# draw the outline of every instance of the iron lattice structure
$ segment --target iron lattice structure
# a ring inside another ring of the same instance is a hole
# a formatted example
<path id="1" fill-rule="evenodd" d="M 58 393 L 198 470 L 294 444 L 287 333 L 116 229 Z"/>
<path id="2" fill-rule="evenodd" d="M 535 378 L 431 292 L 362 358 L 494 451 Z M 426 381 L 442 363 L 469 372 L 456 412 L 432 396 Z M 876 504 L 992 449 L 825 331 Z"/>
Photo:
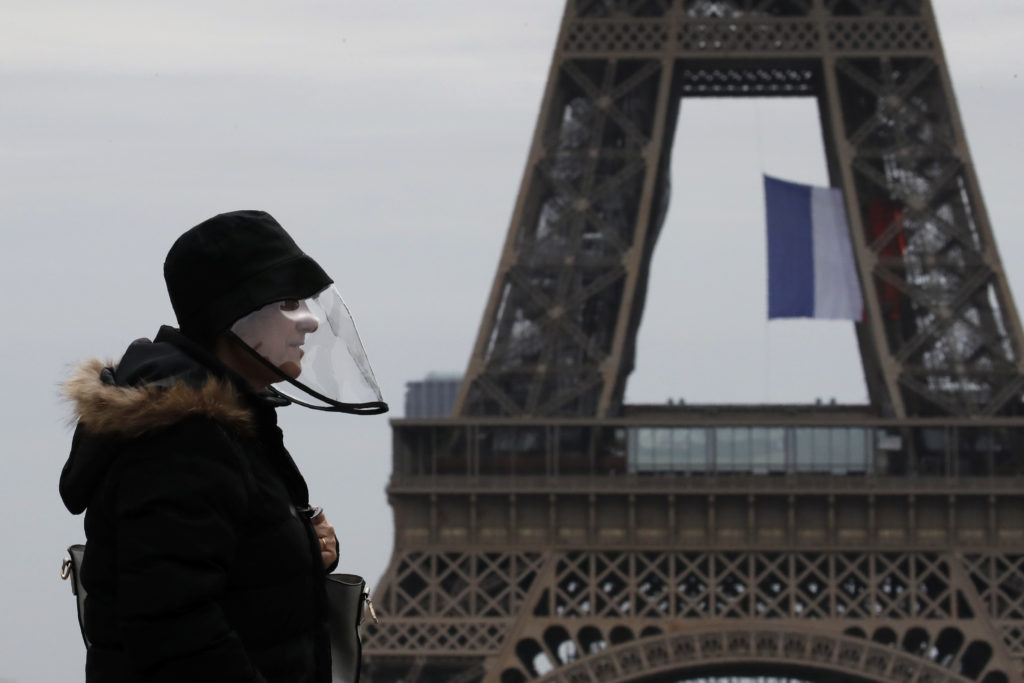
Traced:
<path id="1" fill-rule="evenodd" d="M 396 524 L 395 553 L 375 598 L 383 623 L 366 628 L 365 675 L 377 683 L 680 680 L 702 676 L 774 675 L 819 681 L 1010 681 L 1024 676 L 1024 501 L 1022 333 L 969 157 L 932 10 L 927 0 L 568 0 L 523 182 L 476 344 L 452 418 L 394 421 L 394 472 L 388 489 Z M 682 100 L 704 97 L 803 96 L 818 99 L 831 184 L 843 189 L 866 312 L 856 329 L 870 401 L 868 406 L 627 406 L 622 400 L 634 355 L 651 257 L 669 202 L 669 153 Z"/>

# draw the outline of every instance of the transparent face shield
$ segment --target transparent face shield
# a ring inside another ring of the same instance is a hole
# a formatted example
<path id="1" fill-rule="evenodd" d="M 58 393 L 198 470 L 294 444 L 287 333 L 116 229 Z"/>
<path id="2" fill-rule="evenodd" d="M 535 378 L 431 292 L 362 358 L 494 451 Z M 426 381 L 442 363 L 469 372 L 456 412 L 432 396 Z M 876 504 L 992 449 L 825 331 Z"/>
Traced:
<path id="1" fill-rule="evenodd" d="M 243 343 L 243 347 L 268 371 L 268 384 L 278 384 L 270 389 L 293 403 L 316 409 L 357 414 L 379 414 L 389 410 L 381 394 L 350 313 L 336 288 L 332 285 L 311 298 L 273 302 L 235 321 L 230 330 Z"/>

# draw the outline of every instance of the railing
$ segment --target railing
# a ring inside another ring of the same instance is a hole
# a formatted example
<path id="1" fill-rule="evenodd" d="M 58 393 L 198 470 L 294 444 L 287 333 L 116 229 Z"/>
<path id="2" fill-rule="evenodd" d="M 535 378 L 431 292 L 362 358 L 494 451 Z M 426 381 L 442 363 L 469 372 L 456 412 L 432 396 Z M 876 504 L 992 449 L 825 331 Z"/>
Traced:
<path id="1" fill-rule="evenodd" d="M 605 493 L 669 493 L 734 494 L 819 492 L 823 494 L 937 494 L 966 495 L 1016 493 L 1024 491 L 1024 476 L 1002 477 L 983 477 L 855 476 L 803 475 L 769 476 L 757 475 L 701 476 L 663 475 L 648 476 L 631 474 L 612 476 L 499 476 L 405 475 L 394 474 L 389 487 L 392 492 L 433 493 L 485 492 L 534 493 L 563 492 L 567 490 L 598 494 Z"/>

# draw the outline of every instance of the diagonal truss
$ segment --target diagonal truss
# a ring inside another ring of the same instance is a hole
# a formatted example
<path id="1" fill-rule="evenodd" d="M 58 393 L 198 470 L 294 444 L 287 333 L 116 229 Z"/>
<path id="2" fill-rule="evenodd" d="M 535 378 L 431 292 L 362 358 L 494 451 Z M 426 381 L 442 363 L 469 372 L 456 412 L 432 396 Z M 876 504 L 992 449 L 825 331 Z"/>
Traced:
<path id="1" fill-rule="evenodd" d="M 543 553 L 416 551 L 403 556 L 377 600 L 386 616 L 380 626 L 367 626 L 366 652 L 372 662 L 383 653 L 406 656 L 410 662 L 427 657 L 460 657 L 468 680 L 477 680 L 487 670 L 504 681 L 553 680 L 547 672 L 591 660 L 587 668 L 597 666 L 620 646 L 671 637 L 665 661 L 699 663 L 754 652 L 761 658 L 811 659 L 851 671 L 896 675 L 900 666 L 913 673 L 939 671 L 950 681 L 997 669 L 989 636 L 998 637 L 1011 657 L 1024 662 L 1024 554 L 981 552 L 960 557 L 938 552 L 868 552 L 569 550 Z M 416 610 L 392 612 L 389 607 L 410 599 L 417 604 L 434 604 L 432 618 Z M 409 575 L 416 575 L 418 589 L 409 595 Z M 960 572 L 970 577 L 970 584 L 957 584 Z M 636 665 L 649 668 L 649 651 Z M 614 670 L 631 667 L 617 660 Z M 448 619 L 454 605 L 459 619 Z M 877 644 L 888 649 L 872 653 Z"/>

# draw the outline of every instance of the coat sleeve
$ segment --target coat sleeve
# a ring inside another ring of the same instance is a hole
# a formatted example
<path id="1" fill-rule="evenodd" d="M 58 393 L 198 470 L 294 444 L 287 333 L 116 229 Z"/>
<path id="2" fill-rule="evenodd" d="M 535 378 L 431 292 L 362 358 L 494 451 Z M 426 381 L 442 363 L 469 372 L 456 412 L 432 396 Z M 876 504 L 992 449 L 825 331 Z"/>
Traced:
<path id="1" fill-rule="evenodd" d="M 238 525 L 248 503 L 242 465 L 225 433 L 209 421 L 193 418 L 139 442 L 139 447 L 121 455 L 116 496 L 118 618 L 126 654 L 147 682 L 263 682 L 263 678 L 250 661 L 237 634 L 230 627 L 219 603 L 225 592 L 228 572 L 239 553 Z"/>

